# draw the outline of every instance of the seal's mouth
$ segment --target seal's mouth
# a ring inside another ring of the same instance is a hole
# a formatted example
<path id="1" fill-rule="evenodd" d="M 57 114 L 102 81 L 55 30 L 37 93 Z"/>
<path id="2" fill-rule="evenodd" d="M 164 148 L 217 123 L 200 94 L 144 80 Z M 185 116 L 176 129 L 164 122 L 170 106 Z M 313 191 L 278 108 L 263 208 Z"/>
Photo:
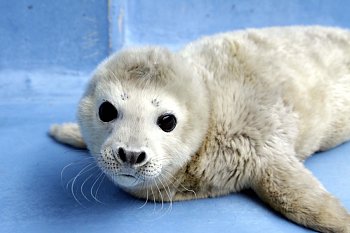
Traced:
<path id="1" fill-rule="evenodd" d="M 118 174 L 115 178 L 117 183 L 122 186 L 127 187 L 131 187 L 137 185 L 139 182 L 139 178 L 135 177 L 134 175 L 128 174 Z"/>

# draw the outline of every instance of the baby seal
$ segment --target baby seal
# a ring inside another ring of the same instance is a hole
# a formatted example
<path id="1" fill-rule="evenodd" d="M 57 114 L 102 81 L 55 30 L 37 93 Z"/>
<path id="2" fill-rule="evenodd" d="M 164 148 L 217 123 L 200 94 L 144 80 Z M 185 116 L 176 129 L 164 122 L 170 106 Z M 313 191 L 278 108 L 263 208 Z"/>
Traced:
<path id="1" fill-rule="evenodd" d="M 350 32 L 342 29 L 317 27 L 287 27 L 281 28 L 253 29 L 222 34 L 204 38 L 190 44 L 178 52 L 171 52 L 164 48 L 154 47 L 127 49 L 110 56 L 98 66 L 79 105 L 78 116 L 79 126 L 75 123 L 52 126 L 51 135 L 59 141 L 79 147 L 87 146 L 99 166 L 112 181 L 134 196 L 162 201 L 176 201 L 219 196 L 250 188 L 265 202 L 292 221 L 322 232 L 350 232 L 350 215 L 341 205 L 303 165 L 303 161 L 314 152 L 331 148 L 350 139 Z"/>

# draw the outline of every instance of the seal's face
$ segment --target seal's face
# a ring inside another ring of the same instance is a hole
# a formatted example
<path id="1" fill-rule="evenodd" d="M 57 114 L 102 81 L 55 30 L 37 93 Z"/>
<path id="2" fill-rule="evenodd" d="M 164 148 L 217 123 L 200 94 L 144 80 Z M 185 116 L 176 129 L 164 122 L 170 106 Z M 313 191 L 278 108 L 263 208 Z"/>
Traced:
<path id="1" fill-rule="evenodd" d="M 104 139 L 100 147 L 100 156 L 96 157 L 99 164 L 107 174 L 109 174 L 114 181 L 123 186 L 134 186 L 140 183 L 148 183 L 162 176 L 161 171 L 171 171 L 180 166 L 187 160 L 188 153 L 188 149 L 182 149 L 178 143 L 181 139 L 184 130 L 181 126 L 185 121 L 187 112 L 175 99 L 169 96 L 146 89 L 137 89 L 134 87 L 128 87 L 124 85 L 123 91 L 115 86 L 111 88 L 109 93 L 104 91 L 98 94 L 95 105 L 95 120 L 102 136 Z"/>
<path id="2" fill-rule="evenodd" d="M 85 141 L 101 169 L 116 183 L 128 189 L 141 189 L 166 182 L 172 178 L 180 168 L 186 164 L 202 143 L 207 127 L 207 107 L 205 91 L 198 77 L 194 77 L 188 68 L 167 51 L 158 49 L 145 49 L 139 50 L 126 51 L 110 58 L 100 65 L 86 93 L 81 102 L 79 110 L 79 121 Z"/>

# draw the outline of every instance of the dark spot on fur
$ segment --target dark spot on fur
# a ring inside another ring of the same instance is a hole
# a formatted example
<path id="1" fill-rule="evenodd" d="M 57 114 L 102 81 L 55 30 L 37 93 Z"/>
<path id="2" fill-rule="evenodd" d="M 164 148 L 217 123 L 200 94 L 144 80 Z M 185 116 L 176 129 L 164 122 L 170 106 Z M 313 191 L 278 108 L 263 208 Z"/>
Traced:
<path id="1" fill-rule="evenodd" d="M 160 104 L 159 100 L 155 99 L 154 98 L 151 102 L 153 106 L 154 104 L 155 107 L 159 107 L 159 102 Z"/>
<path id="2" fill-rule="evenodd" d="M 121 94 L 121 99 L 124 101 L 130 98 L 128 96 L 126 93 L 122 93 L 124 94 Z"/>

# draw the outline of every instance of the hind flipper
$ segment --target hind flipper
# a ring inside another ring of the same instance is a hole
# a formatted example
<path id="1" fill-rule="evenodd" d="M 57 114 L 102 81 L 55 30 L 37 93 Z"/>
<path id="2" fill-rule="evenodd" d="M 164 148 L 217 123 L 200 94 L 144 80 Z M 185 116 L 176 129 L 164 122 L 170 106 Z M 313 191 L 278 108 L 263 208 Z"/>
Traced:
<path id="1" fill-rule="evenodd" d="M 65 123 L 61 124 L 55 124 L 50 127 L 49 134 L 57 141 L 61 143 L 65 144 L 78 148 L 82 149 L 86 149 L 87 148 L 80 131 L 79 125 L 75 123 Z"/>

